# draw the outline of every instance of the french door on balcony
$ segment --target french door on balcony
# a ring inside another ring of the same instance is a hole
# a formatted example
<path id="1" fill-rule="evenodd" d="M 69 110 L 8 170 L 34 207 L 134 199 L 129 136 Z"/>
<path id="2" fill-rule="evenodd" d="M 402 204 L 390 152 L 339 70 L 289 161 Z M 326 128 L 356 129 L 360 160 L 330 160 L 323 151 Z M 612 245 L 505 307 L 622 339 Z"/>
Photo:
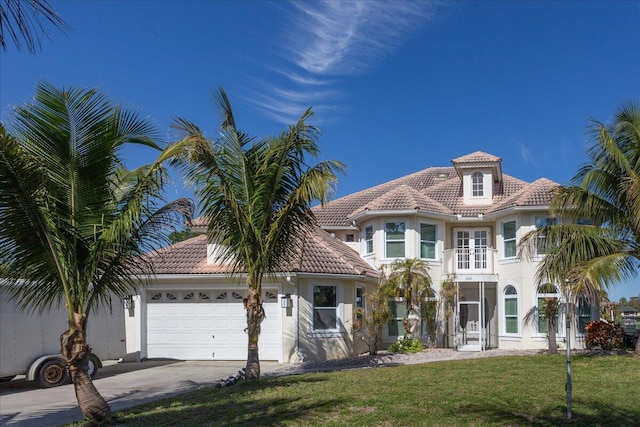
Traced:
<path id="1" fill-rule="evenodd" d="M 456 263 L 457 271 L 466 271 L 470 272 L 487 270 L 488 266 L 488 229 L 456 229 Z"/>

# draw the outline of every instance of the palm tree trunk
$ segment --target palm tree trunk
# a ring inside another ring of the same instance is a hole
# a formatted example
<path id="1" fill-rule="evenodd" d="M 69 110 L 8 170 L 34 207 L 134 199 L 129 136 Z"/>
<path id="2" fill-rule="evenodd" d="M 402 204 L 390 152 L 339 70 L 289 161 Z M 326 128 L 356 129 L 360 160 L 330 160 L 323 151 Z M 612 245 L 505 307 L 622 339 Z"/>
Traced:
<path id="1" fill-rule="evenodd" d="M 553 317 L 551 317 L 550 319 L 549 317 L 548 328 L 548 334 L 549 350 L 549 354 L 557 354 L 558 346 L 557 348 L 556 335 L 556 325 Z"/>
<path id="2" fill-rule="evenodd" d="M 79 407 L 84 416 L 94 421 L 99 422 L 109 417 L 111 413 L 111 409 L 106 401 L 97 390 L 88 373 L 89 368 L 88 363 L 88 357 L 91 350 L 86 343 L 85 331 L 87 316 L 83 314 L 74 313 L 73 325 L 60 336 L 62 353 L 68 361 L 69 372 L 74 385 L 75 392 Z"/>
<path id="3" fill-rule="evenodd" d="M 245 372 L 245 378 L 248 380 L 260 379 L 260 367 L 258 343 L 259 337 L 261 330 L 261 324 L 264 318 L 264 311 L 261 300 L 260 294 L 252 287 L 250 287 L 246 304 L 248 341 L 248 351 L 247 362 Z"/>

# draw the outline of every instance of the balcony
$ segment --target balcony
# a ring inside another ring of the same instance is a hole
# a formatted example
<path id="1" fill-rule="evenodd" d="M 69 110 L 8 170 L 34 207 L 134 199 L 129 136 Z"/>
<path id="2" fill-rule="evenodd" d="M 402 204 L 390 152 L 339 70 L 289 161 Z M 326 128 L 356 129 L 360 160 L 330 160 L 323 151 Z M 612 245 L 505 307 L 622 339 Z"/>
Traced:
<path id="1" fill-rule="evenodd" d="M 447 275 L 452 274 L 459 276 L 469 277 L 469 280 L 475 280 L 479 276 L 495 275 L 497 262 L 497 250 L 492 248 L 476 248 L 472 249 L 466 248 L 461 248 L 457 249 L 452 249 L 443 251 L 443 274 Z"/>

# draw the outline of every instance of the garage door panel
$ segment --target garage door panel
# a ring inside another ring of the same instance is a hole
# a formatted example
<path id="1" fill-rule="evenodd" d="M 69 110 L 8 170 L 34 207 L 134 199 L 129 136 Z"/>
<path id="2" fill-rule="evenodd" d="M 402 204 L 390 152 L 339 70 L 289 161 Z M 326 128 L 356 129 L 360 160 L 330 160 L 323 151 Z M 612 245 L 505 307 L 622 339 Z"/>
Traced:
<path id="1" fill-rule="evenodd" d="M 163 300 L 148 301 L 147 310 L 147 352 L 149 358 L 173 358 L 187 360 L 246 360 L 248 341 L 246 331 L 246 313 L 238 292 L 234 290 L 214 293 L 217 297 L 204 302 L 181 302 L 179 295 L 189 295 L 189 291 L 185 292 L 169 291 L 163 294 L 172 297 L 178 295 L 178 299 L 167 302 Z M 264 303 L 266 317 L 262 325 L 259 347 L 261 360 L 278 360 L 281 355 L 281 341 L 280 312 L 276 297 L 272 295 Z M 189 297 L 193 298 L 198 295 L 194 290 Z M 152 293 L 157 298 L 158 290 Z"/>

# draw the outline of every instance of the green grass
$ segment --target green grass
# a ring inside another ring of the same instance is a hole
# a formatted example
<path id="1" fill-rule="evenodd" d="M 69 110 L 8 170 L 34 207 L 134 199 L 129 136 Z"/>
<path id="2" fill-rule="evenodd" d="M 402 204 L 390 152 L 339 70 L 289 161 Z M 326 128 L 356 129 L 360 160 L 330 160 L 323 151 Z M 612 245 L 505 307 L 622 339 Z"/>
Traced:
<path id="1" fill-rule="evenodd" d="M 486 358 L 423 364 L 265 378 L 253 383 L 244 382 L 222 389 L 206 388 L 174 398 L 140 406 L 116 413 L 116 422 L 129 426 L 425 426 L 640 426 L 640 402 L 638 392 L 640 381 L 640 357 L 631 355 L 590 357 L 576 354 L 572 357 L 573 421 L 566 420 L 566 366 L 564 356 L 535 355 Z"/>

